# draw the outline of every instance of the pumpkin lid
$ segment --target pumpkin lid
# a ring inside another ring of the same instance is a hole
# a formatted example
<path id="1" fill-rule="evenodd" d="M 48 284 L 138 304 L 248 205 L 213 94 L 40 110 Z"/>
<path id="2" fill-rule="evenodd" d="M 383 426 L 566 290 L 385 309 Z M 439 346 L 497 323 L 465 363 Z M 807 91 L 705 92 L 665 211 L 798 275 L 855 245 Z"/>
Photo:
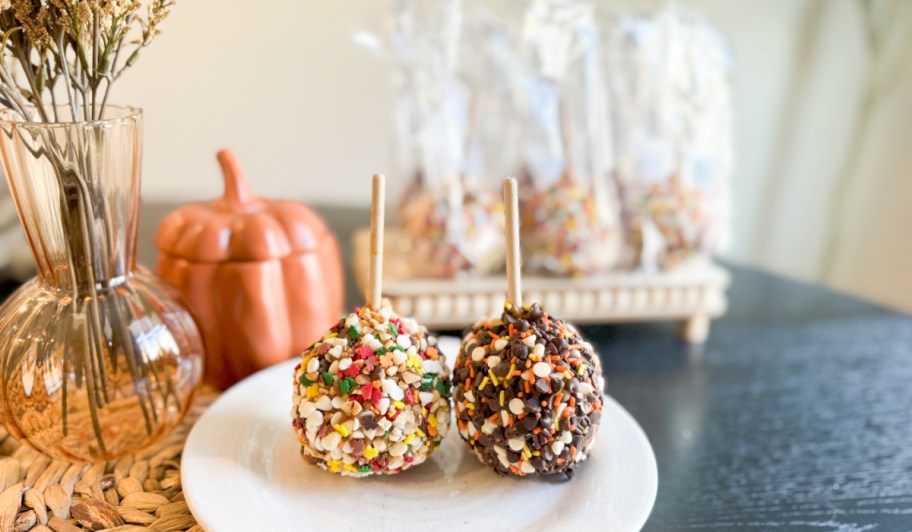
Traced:
<path id="1" fill-rule="evenodd" d="M 231 150 L 221 150 L 217 156 L 225 179 L 225 191 L 223 196 L 211 202 L 188 204 L 170 213 L 161 224 L 156 236 L 156 244 L 160 251 L 194 262 L 258 261 L 284 257 L 294 253 L 314 251 L 328 232 L 325 222 L 308 207 L 293 201 L 254 198 Z"/>

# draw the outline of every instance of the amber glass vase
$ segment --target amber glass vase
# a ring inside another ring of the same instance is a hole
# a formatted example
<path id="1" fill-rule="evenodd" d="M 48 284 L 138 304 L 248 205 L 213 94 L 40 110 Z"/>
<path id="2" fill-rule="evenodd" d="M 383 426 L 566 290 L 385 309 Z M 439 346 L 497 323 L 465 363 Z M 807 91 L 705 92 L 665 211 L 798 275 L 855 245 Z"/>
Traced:
<path id="1" fill-rule="evenodd" d="M 75 461 L 93 461 L 111 459 L 146 446 L 178 424 L 189 407 L 202 373 L 202 341 L 194 323 L 168 286 L 135 263 L 138 224 L 142 138 L 142 111 L 131 108 L 109 108 L 102 121 L 69 123 L 27 123 L 12 111 L 0 111 L 0 149 L 18 214 L 38 266 L 38 276 L 23 286 L 0 309 L 0 418 L 9 432 L 49 456 Z M 57 109 L 60 118 L 68 115 L 68 109 Z"/>

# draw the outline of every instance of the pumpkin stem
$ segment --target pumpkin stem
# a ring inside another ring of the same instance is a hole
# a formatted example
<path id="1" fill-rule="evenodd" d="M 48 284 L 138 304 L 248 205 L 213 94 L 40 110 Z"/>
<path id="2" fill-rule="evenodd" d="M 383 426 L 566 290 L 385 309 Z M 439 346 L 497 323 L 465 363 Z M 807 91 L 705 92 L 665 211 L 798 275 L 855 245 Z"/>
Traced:
<path id="1" fill-rule="evenodd" d="M 234 207 L 240 207 L 251 200 L 253 196 L 243 172 L 241 170 L 232 151 L 227 149 L 217 152 L 217 158 L 221 166 L 225 183 L 225 190 L 223 198 L 228 205 Z"/>

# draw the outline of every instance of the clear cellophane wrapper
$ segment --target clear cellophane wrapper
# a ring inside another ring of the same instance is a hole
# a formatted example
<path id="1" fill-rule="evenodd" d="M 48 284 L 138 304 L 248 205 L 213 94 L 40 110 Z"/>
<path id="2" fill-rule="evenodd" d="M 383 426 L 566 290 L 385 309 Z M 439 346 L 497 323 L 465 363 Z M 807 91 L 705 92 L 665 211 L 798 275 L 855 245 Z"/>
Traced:
<path id="1" fill-rule="evenodd" d="M 516 96 L 522 119 L 520 196 L 522 219 L 522 249 L 525 269 L 538 273 L 562 276 L 586 276 L 611 269 L 618 261 L 623 237 L 616 189 L 610 179 L 613 163 L 613 156 L 608 93 L 604 74 L 600 36 L 591 5 L 585 3 L 559 2 L 543 0 L 530 3 L 524 15 L 521 36 L 522 73 Z"/>
<path id="2" fill-rule="evenodd" d="M 606 53 L 613 106 L 616 155 L 616 178 L 622 197 L 628 234 L 628 255 L 633 267 L 648 271 L 668 269 L 684 262 L 694 255 L 711 255 L 727 245 L 730 214 L 730 181 L 732 169 L 730 54 L 726 40 L 717 30 L 699 16 L 671 4 L 652 14 L 624 13 L 613 17 L 608 25 Z"/>
<path id="3" fill-rule="evenodd" d="M 396 141 L 398 165 L 402 174 L 412 178 L 399 203 L 398 216 L 408 240 L 413 275 L 435 277 L 491 274 L 503 268 L 504 254 L 503 207 L 498 184 L 505 172 L 509 153 L 508 97 L 506 80 L 511 68 L 504 64 L 509 52 L 499 24 L 479 3 L 469 10 L 459 1 L 401 2 L 394 6 L 393 48 L 397 66 Z"/>

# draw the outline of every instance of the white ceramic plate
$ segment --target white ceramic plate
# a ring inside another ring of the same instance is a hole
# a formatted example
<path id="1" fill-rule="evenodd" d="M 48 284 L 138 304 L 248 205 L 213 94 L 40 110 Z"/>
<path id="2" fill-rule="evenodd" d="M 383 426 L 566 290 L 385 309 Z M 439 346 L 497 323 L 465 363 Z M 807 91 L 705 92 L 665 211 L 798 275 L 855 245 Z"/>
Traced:
<path id="1" fill-rule="evenodd" d="M 560 481 L 534 478 L 516 479 L 499 477 L 487 469 L 466 449 L 456 430 L 451 430 L 440 447 L 427 462 L 399 475 L 360 479 L 341 477 L 303 463 L 290 421 L 291 381 L 295 359 L 262 371 L 239 383 L 220 397 L 197 422 L 188 438 L 182 460 L 182 484 L 187 503 L 200 524 L 209 531 L 288 531 L 479 530 L 638 530 L 643 526 L 653 506 L 657 488 L 657 467 L 649 442 L 633 418 L 614 399 L 606 398 L 598 437 L 589 459 L 578 468 L 572 481 Z M 441 350 L 452 358 L 458 345 L 454 338 L 441 338 Z"/>

